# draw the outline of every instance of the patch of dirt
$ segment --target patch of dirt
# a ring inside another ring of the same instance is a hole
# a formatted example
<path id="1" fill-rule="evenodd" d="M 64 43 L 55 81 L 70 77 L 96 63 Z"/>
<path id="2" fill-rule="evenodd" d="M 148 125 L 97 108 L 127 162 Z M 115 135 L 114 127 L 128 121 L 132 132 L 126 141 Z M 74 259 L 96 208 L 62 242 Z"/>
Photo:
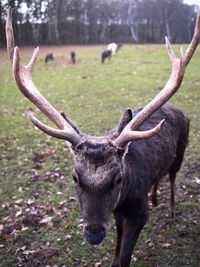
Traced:
<path id="1" fill-rule="evenodd" d="M 103 45 L 68 45 L 64 46 L 40 46 L 39 59 L 43 61 L 44 63 L 45 56 L 49 53 L 53 53 L 58 61 L 59 62 L 64 65 L 69 66 L 73 66 L 69 60 L 69 55 L 72 50 L 76 52 L 77 56 L 77 61 L 76 65 L 80 63 L 79 56 L 79 51 L 87 51 L 96 50 L 101 52 L 103 48 Z M 34 47 L 21 47 L 20 50 L 21 57 L 31 57 Z M 0 49 L 0 64 L 8 63 L 9 61 L 6 49 Z M 67 57 L 63 57 L 63 54 L 67 55 L 65 56 Z"/>
<path id="2" fill-rule="evenodd" d="M 40 225 L 40 221 L 41 221 L 43 217 L 42 214 L 37 214 L 39 213 L 33 214 L 35 213 L 31 213 L 29 214 L 25 214 L 25 215 L 22 220 L 22 224 L 26 226 L 38 227 L 36 226 Z"/>
<path id="3" fill-rule="evenodd" d="M 56 63 L 64 66 L 69 66 L 73 67 L 80 64 L 81 61 L 80 60 L 76 60 L 76 63 L 74 64 L 69 60 L 66 58 L 62 56 L 58 56 L 60 57 L 56 57 L 55 60 Z"/>

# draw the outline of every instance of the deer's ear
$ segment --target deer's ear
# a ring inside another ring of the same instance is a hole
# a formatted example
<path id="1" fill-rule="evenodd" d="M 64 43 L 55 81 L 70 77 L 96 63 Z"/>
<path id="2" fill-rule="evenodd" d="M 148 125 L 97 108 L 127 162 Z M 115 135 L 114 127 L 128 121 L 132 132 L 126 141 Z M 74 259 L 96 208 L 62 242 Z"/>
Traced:
<path id="1" fill-rule="evenodd" d="M 120 134 L 126 125 L 132 120 L 133 116 L 132 110 L 130 109 L 126 109 L 123 114 L 121 118 L 120 119 L 120 120 L 116 129 L 117 134 Z"/>

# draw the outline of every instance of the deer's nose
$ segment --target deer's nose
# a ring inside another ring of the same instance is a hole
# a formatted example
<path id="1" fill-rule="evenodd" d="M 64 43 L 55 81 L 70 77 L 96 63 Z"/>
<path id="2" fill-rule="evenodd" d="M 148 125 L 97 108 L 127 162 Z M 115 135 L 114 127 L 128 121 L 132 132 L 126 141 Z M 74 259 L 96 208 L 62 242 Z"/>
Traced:
<path id="1" fill-rule="evenodd" d="M 89 225 L 85 227 L 84 234 L 86 238 L 86 239 L 90 244 L 95 245 L 100 244 L 102 242 L 106 235 L 106 230 L 103 226 L 95 225 Z"/>

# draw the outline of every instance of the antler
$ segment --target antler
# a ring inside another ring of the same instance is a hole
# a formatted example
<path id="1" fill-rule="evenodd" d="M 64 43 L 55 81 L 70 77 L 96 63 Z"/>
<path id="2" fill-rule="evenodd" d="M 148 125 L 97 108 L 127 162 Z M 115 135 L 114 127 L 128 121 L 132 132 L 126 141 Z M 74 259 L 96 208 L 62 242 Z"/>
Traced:
<path id="1" fill-rule="evenodd" d="M 169 41 L 167 37 L 165 37 L 167 51 L 171 62 L 172 68 L 171 74 L 169 80 L 159 94 L 142 109 L 126 126 L 118 137 L 112 141 L 113 145 L 117 147 L 122 148 L 129 142 L 136 139 L 141 139 L 148 138 L 159 132 L 164 121 L 164 120 L 160 122 L 157 126 L 150 130 L 146 131 L 136 131 L 143 123 L 149 117 L 165 103 L 176 93 L 179 88 L 181 84 L 183 79 L 186 66 L 189 62 L 193 55 L 200 39 L 200 9 L 199 11 L 196 22 L 195 28 L 194 35 L 191 42 L 188 47 L 184 54 L 181 48 L 181 54 L 180 59 L 176 58 Z"/>
<path id="2" fill-rule="evenodd" d="M 32 57 L 29 63 L 25 66 L 20 63 L 20 58 L 18 46 L 14 48 L 14 38 L 12 26 L 12 13 L 9 7 L 6 25 L 7 50 L 10 59 L 13 64 L 13 74 L 17 85 L 20 91 L 34 104 L 53 122 L 60 128 L 60 130 L 52 128 L 46 125 L 37 119 L 29 109 L 28 116 L 33 123 L 40 129 L 46 133 L 54 137 L 67 140 L 74 146 L 76 146 L 82 142 L 83 138 L 80 131 L 75 130 L 76 128 L 69 124 L 63 117 L 47 100 L 38 90 L 34 84 L 31 75 L 36 61 L 38 56 L 39 48 L 34 49 Z"/>

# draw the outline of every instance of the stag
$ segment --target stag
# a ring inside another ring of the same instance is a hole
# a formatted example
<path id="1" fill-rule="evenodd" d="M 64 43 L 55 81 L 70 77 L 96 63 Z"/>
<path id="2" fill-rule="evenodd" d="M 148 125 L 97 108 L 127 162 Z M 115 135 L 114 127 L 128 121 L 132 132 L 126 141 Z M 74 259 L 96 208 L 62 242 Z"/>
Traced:
<path id="1" fill-rule="evenodd" d="M 13 66 L 13 73 L 18 89 L 45 114 L 58 128 L 52 128 L 37 119 L 30 109 L 27 115 L 33 124 L 48 135 L 68 141 L 71 145 L 74 157 L 74 163 L 73 178 L 78 199 L 83 218 L 83 232 L 89 244 L 98 244 L 102 242 L 106 235 L 108 222 L 112 212 L 116 221 L 117 237 L 115 255 L 111 267 L 128 267 L 130 264 L 132 252 L 139 235 L 148 218 L 148 194 L 152 188 L 154 202 L 155 202 L 158 183 L 163 176 L 169 174 L 171 186 L 171 213 L 174 214 L 174 182 L 181 165 L 188 139 L 189 121 L 180 110 L 166 103 L 177 91 L 181 85 L 186 67 L 192 57 L 200 39 L 200 11 L 198 15 L 193 38 L 185 53 L 181 50 L 180 58 L 176 57 L 166 36 L 166 46 L 172 67 L 170 78 L 160 93 L 142 109 L 127 109 L 122 116 L 117 127 L 105 136 L 98 137 L 85 134 L 66 116 L 58 112 L 37 89 L 32 80 L 31 74 L 38 55 L 39 48 L 35 49 L 28 65 L 22 65 L 20 61 L 19 48 L 14 46 L 14 39 L 12 25 L 11 9 L 9 9 L 6 26 L 7 44 L 8 53 Z"/>

